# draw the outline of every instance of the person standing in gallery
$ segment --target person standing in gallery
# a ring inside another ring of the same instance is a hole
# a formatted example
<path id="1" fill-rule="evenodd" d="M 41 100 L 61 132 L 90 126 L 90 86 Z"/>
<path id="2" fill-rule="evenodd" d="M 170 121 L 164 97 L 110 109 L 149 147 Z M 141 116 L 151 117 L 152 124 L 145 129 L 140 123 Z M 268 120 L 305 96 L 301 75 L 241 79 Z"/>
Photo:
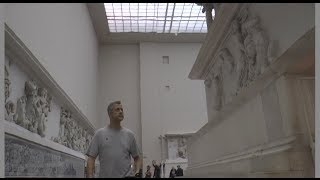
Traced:
<path id="1" fill-rule="evenodd" d="M 151 174 L 150 167 L 151 169 L 150 165 L 147 165 L 147 171 L 145 173 L 145 178 L 151 178 Z"/>
<path id="2" fill-rule="evenodd" d="M 183 170 L 180 166 L 179 164 L 177 167 L 176 174 L 177 178 L 179 176 L 183 176 Z"/>
<path id="3" fill-rule="evenodd" d="M 156 161 L 154 160 L 153 159 L 152 163 L 154 167 L 153 179 L 154 178 L 161 178 L 160 175 L 160 166 L 156 164 Z"/>
<path id="4" fill-rule="evenodd" d="M 175 178 L 176 176 L 176 170 L 173 166 L 172 169 L 170 171 L 169 177 L 171 178 Z"/>
<path id="5" fill-rule="evenodd" d="M 109 124 L 103 128 L 98 129 L 95 133 L 90 144 L 86 154 L 88 156 L 87 165 L 87 177 L 92 178 L 95 176 L 93 174 L 94 170 L 95 160 L 98 155 L 99 157 L 100 165 L 99 178 L 112 178 L 110 177 L 121 178 L 130 177 L 132 173 L 131 170 L 131 156 L 134 160 L 133 171 L 136 177 L 140 177 L 142 169 L 141 153 L 136 142 L 135 138 L 135 134 L 130 130 L 126 128 L 121 126 L 121 123 L 124 118 L 123 109 L 120 101 L 116 101 L 109 104 L 107 110 L 108 114 L 110 118 L 110 124 Z"/>

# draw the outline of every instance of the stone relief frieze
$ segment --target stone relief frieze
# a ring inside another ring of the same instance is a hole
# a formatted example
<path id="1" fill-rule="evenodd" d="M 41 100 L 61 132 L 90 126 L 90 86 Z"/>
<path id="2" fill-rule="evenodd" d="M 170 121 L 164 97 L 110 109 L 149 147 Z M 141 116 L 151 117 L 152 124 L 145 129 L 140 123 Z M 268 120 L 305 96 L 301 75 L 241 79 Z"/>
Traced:
<path id="1" fill-rule="evenodd" d="M 90 141 L 91 141 L 90 137 L 91 137 L 85 129 L 81 127 L 72 119 L 72 115 L 71 112 L 66 109 L 65 110 L 62 106 L 60 116 L 60 125 L 58 137 L 52 138 L 52 140 L 67 147 L 80 152 L 85 153 L 85 152 L 88 147 Z"/>
<path id="2" fill-rule="evenodd" d="M 53 97 L 49 94 L 46 88 L 39 86 L 35 80 L 30 80 L 24 81 L 24 88 L 23 95 L 17 98 L 17 102 L 15 103 L 10 99 L 9 99 L 11 92 L 10 69 L 9 66 L 5 66 L 5 120 L 16 124 L 28 130 L 41 136 L 41 137 L 45 137 L 47 128 L 48 118 L 50 114 L 51 110 L 52 102 Z M 92 137 L 85 128 L 76 123 L 76 120 L 72 116 L 72 112 L 62 107 L 60 111 L 59 132 L 57 137 L 51 137 L 51 140 L 74 150 L 84 153 L 88 147 Z"/>
<path id="3" fill-rule="evenodd" d="M 232 21 L 230 31 L 226 40 L 221 49 L 216 54 L 214 58 L 216 62 L 211 69 L 204 82 L 206 87 L 213 96 L 213 108 L 216 110 L 220 110 L 222 106 L 232 101 L 233 97 L 237 96 L 240 90 L 246 87 L 264 72 L 269 65 L 272 58 L 270 56 L 271 46 L 267 35 L 261 25 L 259 17 L 249 11 L 248 7 L 244 7 Z"/>
<path id="4" fill-rule="evenodd" d="M 184 137 L 176 136 L 178 137 L 172 137 L 168 138 L 168 155 L 170 160 L 181 159 L 187 159 L 187 147 L 186 143 L 187 139 Z"/>
<path id="5" fill-rule="evenodd" d="M 8 177 L 74 177 L 83 178 L 84 174 L 85 160 L 57 151 L 51 149 L 46 147 L 42 147 L 28 141 L 23 140 L 19 138 L 7 135 L 5 137 L 5 176 Z"/>

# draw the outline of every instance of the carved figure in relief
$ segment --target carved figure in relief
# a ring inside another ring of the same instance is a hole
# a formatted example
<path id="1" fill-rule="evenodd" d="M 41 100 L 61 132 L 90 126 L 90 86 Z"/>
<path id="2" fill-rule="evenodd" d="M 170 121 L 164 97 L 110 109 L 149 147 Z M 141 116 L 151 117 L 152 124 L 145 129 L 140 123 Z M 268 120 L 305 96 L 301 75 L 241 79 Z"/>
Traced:
<path id="1" fill-rule="evenodd" d="M 223 89 L 223 95 L 224 103 L 226 103 L 230 102 L 232 97 L 236 94 L 237 86 L 237 75 L 235 61 L 231 54 L 227 48 L 223 48 L 219 53 L 219 58 L 223 65 L 222 69 Z"/>
<path id="2" fill-rule="evenodd" d="M 86 135 L 86 148 L 87 150 L 89 146 L 92 139 L 92 137 L 88 132 Z"/>
<path id="3" fill-rule="evenodd" d="M 69 141 L 71 148 L 75 150 L 76 148 L 76 138 L 77 134 L 76 136 L 77 130 L 76 123 L 73 121 L 71 121 L 71 132 L 70 136 L 71 134 Z"/>
<path id="4" fill-rule="evenodd" d="M 84 154 L 86 150 L 86 132 L 83 128 L 82 130 L 81 143 L 81 149 Z"/>
<path id="5" fill-rule="evenodd" d="M 240 30 L 240 25 L 238 20 L 234 20 L 231 25 L 231 32 L 230 39 L 228 48 L 233 57 L 235 61 L 237 76 L 238 76 L 237 85 L 239 87 L 236 87 L 237 91 L 241 88 L 246 86 L 246 83 L 248 74 L 246 58 L 245 54 L 244 41 L 242 34 Z"/>
<path id="6" fill-rule="evenodd" d="M 41 110 L 40 109 L 38 102 L 37 92 L 38 90 L 35 81 L 31 80 L 32 81 L 26 81 L 25 86 L 25 92 L 27 100 L 26 103 L 26 116 L 29 121 L 30 121 L 30 125 L 28 129 L 32 132 L 37 133 L 38 133 L 38 115 L 39 115 Z"/>
<path id="7" fill-rule="evenodd" d="M 38 95 L 36 98 L 36 108 L 37 112 L 36 117 L 38 121 L 38 134 L 43 137 L 46 129 L 45 123 L 48 121 L 48 113 L 50 108 L 49 107 L 47 92 L 48 91 L 44 88 L 38 88 Z"/>
<path id="8" fill-rule="evenodd" d="M 248 34 L 244 42 L 246 53 L 246 54 L 248 61 L 248 81 L 253 81 L 255 78 L 257 74 L 258 76 L 256 69 L 258 69 L 256 61 L 256 51 L 254 42 L 252 38 L 252 35 Z"/>
<path id="9" fill-rule="evenodd" d="M 184 138 L 179 138 L 178 141 L 178 157 L 183 158 L 183 159 L 187 158 L 187 152 L 186 139 Z"/>
<path id="10" fill-rule="evenodd" d="M 65 135 L 64 137 L 65 131 L 65 126 L 67 119 L 67 110 L 65 110 L 62 106 L 61 108 L 60 115 L 60 119 L 59 128 L 58 137 L 53 138 L 53 142 L 54 141 L 58 143 L 63 144 L 63 143 L 65 140 Z"/>
<path id="11" fill-rule="evenodd" d="M 264 72 L 265 69 L 269 66 L 268 53 L 269 42 L 267 37 L 265 33 L 261 28 L 260 26 L 258 17 L 253 17 L 255 18 L 251 20 L 252 22 L 251 26 L 248 26 L 251 28 L 248 28 L 248 34 L 252 35 L 252 38 L 255 44 L 256 50 L 256 59 L 258 68 L 256 69 L 256 73 L 259 75 Z"/>
<path id="12" fill-rule="evenodd" d="M 5 105 L 5 110 L 6 108 L 5 115 L 5 120 L 7 120 L 7 121 L 16 123 L 17 119 L 16 109 L 15 105 L 12 101 L 8 101 Z"/>
<path id="13" fill-rule="evenodd" d="M 71 148 L 71 143 L 70 145 L 71 137 L 71 120 L 72 122 L 71 115 L 71 114 L 68 110 L 67 114 L 68 113 L 66 120 L 65 127 L 65 132 L 64 137 L 65 135 L 65 140 L 63 141 L 63 145 L 67 146 L 67 147 Z"/>
<path id="14" fill-rule="evenodd" d="M 223 83 L 222 70 L 222 63 L 219 59 L 218 62 L 215 64 L 211 74 L 212 84 L 211 86 L 213 97 L 213 108 L 217 110 L 220 110 L 222 106 L 222 102 L 223 88 L 222 81 Z"/>
<path id="15" fill-rule="evenodd" d="M 68 115 L 68 113 L 66 109 L 65 111 L 62 107 L 61 109 L 60 122 L 59 137 L 61 140 L 62 143 L 65 139 L 65 126 L 67 121 Z"/>
<path id="16" fill-rule="evenodd" d="M 77 151 L 79 151 L 79 139 L 80 141 L 79 132 L 79 125 L 78 127 L 75 123 L 74 133 L 72 139 L 73 145 L 73 149 Z"/>
<path id="17" fill-rule="evenodd" d="M 26 96 L 24 96 L 20 97 L 17 101 L 17 115 L 16 124 L 21 125 L 19 126 L 26 128 L 24 129 L 29 129 L 30 124 L 31 125 L 29 120 L 27 119 L 26 114 L 26 103 L 27 99 Z"/>
<path id="18" fill-rule="evenodd" d="M 85 150 L 86 152 L 88 148 L 90 143 L 89 139 L 89 135 L 88 137 L 89 134 L 86 129 L 85 131 L 85 138 L 84 136 L 85 140 Z"/>
<path id="19" fill-rule="evenodd" d="M 10 95 L 10 90 L 11 92 L 10 88 L 10 85 L 11 83 L 9 79 L 9 72 L 7 66 L 5 66 L 5 102 L 7 102 L 7 98 L 8 99 Z"/>
<path id="20" fill-rule="evenodd" d="M 262 30 L 258 16 L 254 15 L 250 15 L 248 10 L 247 8 L 242 11 L 242 13 L 240 17 L 242 23 L 242 27 L 241 27 L 244 37 L 249 38 L 253 41 L 255 52 L 256 50 L 256 55 L 255 59 L 256 63 L 255 72 L 256 76 L 260 75 L 269 64 L 268 52 L 269 50 L 269 41 L 267 36 L 263 30 Z"/>

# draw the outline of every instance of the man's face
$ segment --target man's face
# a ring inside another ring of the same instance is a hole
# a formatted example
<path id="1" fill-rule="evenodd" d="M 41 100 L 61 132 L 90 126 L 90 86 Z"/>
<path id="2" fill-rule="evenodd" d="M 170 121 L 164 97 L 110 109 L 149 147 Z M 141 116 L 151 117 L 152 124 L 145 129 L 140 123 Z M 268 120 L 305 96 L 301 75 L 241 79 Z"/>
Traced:
<path id="1" fill-rule="evenodd" d="M 122 121 L 124 117 L 123 113 L 123 109 L 121 104 L 116 104 L 112 106 L 114 107 L 113 108 L 111 114 L 112 119 L 115 120 Z"/>

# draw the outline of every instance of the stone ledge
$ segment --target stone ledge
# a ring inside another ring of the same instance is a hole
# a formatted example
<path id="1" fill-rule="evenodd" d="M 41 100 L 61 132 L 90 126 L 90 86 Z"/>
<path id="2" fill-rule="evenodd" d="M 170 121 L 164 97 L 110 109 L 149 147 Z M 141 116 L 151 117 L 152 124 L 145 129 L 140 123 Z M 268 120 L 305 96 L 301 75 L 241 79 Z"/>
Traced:
<path id="1" fill-rule="evenodd" d="M 175 177 L 178 178 L 290 178 L 305 177 L 309 177 L 311 178 L 315 176 L 312 176 L 308 175 L 308 172 L 304 171 L 280 171 L 276 172 L 258 172 L 245 174 L 229 173 L 215 173 L 198 176 L 188 176 L 188 175 L 181 177 Z"/>
<path id="2" fill-rule="evenodd" d="M 189 161 L 186 159 L 178 158 L 180 159 L 167 159 L 166 158 L 165 163 L 186 163 Z"/>
<path id="3" fill-rule="evenodd" d="M 201 176 L 210 177 L 210 176 L 217 177 L 216 175 L 225 175 L 221 177 L 225 177 L 282 177 L 314 177 L 314 167 L 310 165 L 311 158 L 307 158 L 305 155 L 309 152 L 292 152 L 285 151 L 278 153 L 260 157 L 255 157 L 248 159 L 244 159 L 239 161 L 222 164 L 209 165 L 194 169 L 187 168 L 186 172 L 186 176 L 193 177 Z M 294 160 L 289 160 L 293 157 L 297 158 Z"/>
<path id="4" fill-rule="evenodd" d="M 234 153 L 217 158 L 214 160 L 212 160 L 204 162 L 192 164 L 189 165 L 188 169 L 193 169 L 220 164 L 233 162 L 245 159 L 248 159 L 260 156 L 276 153 L 288 150 L 294 147 L 292 143 L 296 140 L 296 136 L 291 136 L 289 137 L 283 138 L 279 140 L 260 145 L 250 148 L 240 152 Z"/>

